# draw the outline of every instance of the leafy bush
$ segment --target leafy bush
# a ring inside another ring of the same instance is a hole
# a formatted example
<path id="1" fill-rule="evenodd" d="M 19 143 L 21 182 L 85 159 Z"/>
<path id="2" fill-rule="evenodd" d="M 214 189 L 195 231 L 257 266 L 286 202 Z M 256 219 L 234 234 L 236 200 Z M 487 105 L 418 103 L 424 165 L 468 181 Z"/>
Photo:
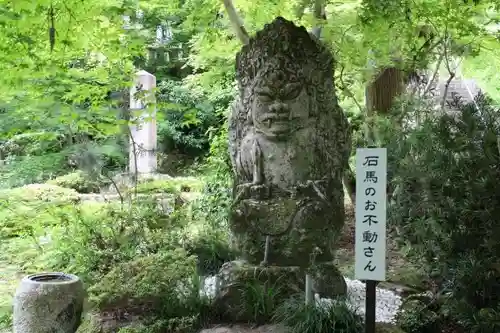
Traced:
<path id="1" fill-rule="evenodd" d="M 50 199 L 43 208 L 51 222 L 51 226 L 39 226 L 40 220 L 29 220 L 35 229 L 31 237 L 32 242 L 38 242 L 38 236 L 48 233 L 51 242 L 30 247 L 29 253 L 25 253 L 18 248 L 16 254 L 20 264 L 24 266 L 26 261 L 30 262 L 29 270 L 54 270 L 71 272 L 81 277 L 89 288 L 94 311 L 107 311 L 119 314 L 125 311 L 131 312 L 140 311 L 143 332 L 188 332 L 206 318 L 208 306 L 205 299 L 199 293 L 200 279 L 198 273 L 198 258 L 182 248 L 186 239 L 188 244 L 194 244 L 199 240 L 190 240 L 187 230 L 193 227 L 186 224 L 192 222 L 186 219 L 184 206 L 165 217 L 153 202 L 133 201 L 131 205 L 123 205 L 118 202 L 103 203 L 95 202 L 84 202 L 73 205 L 57 196 L 41 195 L 36 191 L 34 202 L 41 204 L 41 198 Z M 60 188 L 56 186 L 43 184 L 42 187 L 59 190 L 76 194 L 74 190 Z M 92 325 L 82 328 L 83 332 L 95 332 Z M 16 194 L 21 194 L 20 189 L 6 190 Z M 202 250 L 196 253 L 207 257 Z M 60 202 L 56 207 L 53 202 Z"/>
<path id="2" fill-rule="evenodd" d="M 119 263 L 97 283 L 89 289 L 90 299 L 93 305 L 98 309 L 105 311 L 111 311 L 117 309 L 122 310 L 126 309 L 129 313 L 133 312 L 162 314 L 166 317 L 182 317 L 191 310 L 191 304 L 185 302 L 199 298 L 199 281 L 196 272 L 196 257 L 189 256 L 182 248 L 137 258 L 131 261 Z"/>
<path id="3" fill-rule="evenodd" d="M 0 188 L 10 188 L 35 183 L 41 183 L 51 178 L 67 173 L 70 169 L 66 157 L 65 153 L 51 153 L 38 156 L 33 156 L 17 157 L 6 161 L 6 164 L 0 166 Z"/>
<path id="4" fill-rule="evenodd" d="M 8 140 L 0 144 L 0 155 L 5 157 L 14 156 L 39 155 L 58 152 L 62 149 L 64 136 L 55 132 L 29 132 L 27 133 L 19 134 L 12 137 Z"/>
<path id="5" fill-rule="evenodd" d="M 189 255 L 181 249 L 174 249 L 151 255 L 140 257 L 127 262 L 123 262 L 118 264 L 89 289 L 90 300 L 94 311 L 118 316 L 124 312 L 137 319 L 118 328 L 112 332 L 159 333 L 164 332 L 181 333 L 194 332 L 195 329 L 200 327 L 204 311 L 208 304 L 207 299 L 199 294 L 199 278 L 196 273 L 195 258 Z M 101 332 L 100 324 L 87 318 L 78 332 L 87 333 Z"/>
<path id="6" fill-rule="evenodd" d="M 160 212 L 154 203 L 146 202 L 134 203 L 129 207 L 123 207 L 118 203 L 102 203 L 88 202 L 78 206 L 68 206 L 55 212 L 59 224 L 51 230 L 53 242 L 51 249 L 45 253 L 45 260 L 52 269 L 71 271 L 91 282 L 96 281 L 111 270 L 114 265 L 132 260 L 138 256 L 156 253 L 161 249 L 166 249 L 178 247 L 178 242 L 184 221 L 179 221 L 173 216 L 166 216 Z"/>
<path id="7" fill-rule="evenodd" d="M 402 306 L 402 310 L 397 317 L 397 321 L 405 332 L 410 333 L 433 333 L 441 331 L 442 319 L 437 312 L 436 314 L 437 308 L 428 302 L 422 302 L 421 300 L 413 299 L 407 299 Z"/>
<path id="8" fill-rule="evenodd" d="M 159 144 L 163 151 L 167 152 L 173 150 L 177 150 L 196 154 L 208 150 L 209 146 L 209 141 L 206 135 L 207 130 L 212 126 L 219 126 L 222 117 L 216 113 L 217 102 L 213 103 L 207 100 L 203 94 L 196 94 L 196 92 L 182 85 L 182 82 L 173 80 L 165 80 L 159 84 L 158 105 L 158 113 L 164 116 L 166 119 L 158 124 L 158 134 Z"/>
<path id="9" fill-rule="evenodd" d="M 165 319 L 166 318 L 151 318 L 140 324 L 133 327 L 128 327 L 122 328 L 116 333 L 162 333 L 166 332 L 173 333 L 193 333 L 197 332 L 200 325 L 199 322 L 199 315 L 190 315 L 192 316 L 177 317 Z"/>
<path id="10" fill-rule="evenodd" d="M 59 219 L 55 216 L 55 212 L 62 209 L 66 206 L 70 206 L 79 200 L 78 195 L 74 190 L 62 188 L 54 185 L 42 184 L 32 184 L 17 188 L 4 190 L 0 191 L 0 238 L 5 238 L 25 235 L 33 237 L 37 232 L 46 227 L 52 226 L 59 223 Z"/>
<path id="11" fill-rule="evenodd" d="M 305 304 L 303 296 L 299 297 L 295 297 L 285 302 L 276 309 L 273 320 L 286 326 L 291 333 L 328 333 L 332 332 L 347 333 L 359 333 L 363 331 L 364 327 L 363 318 L 356 314 L 352 306 L 348 304 L 346 300 L 340 298 L 327 303 L 317 303 Z"/>
<path id="12" fill-rule="evenodd" d="M 138 183 L 136 187 L 130 190 L 130 192 L 145 193 L 169 193 L 176 194 L 180 192 L 194 192 L 202 190 L 203 183 L 199 179 L 188 177 L 177 177 L 170 179 L 147 179 L 146 181 Z"/>
<path id="13" fill-rule="evenodd" d="M 112 138 L 107 140 L 83 142 L 67 148 L 65 152 L 71 166 L 81 170 L 90 175 L 97 176 L 119 169 L 123 169 L 127 164 L 128 160 L 128 155 L 127 150 L 122 147 L 115 139 Z"/>
<path id="14" fill-rule="evenodd" d="M 217 229 L 227 230 L 227 225 L 228 213 L 232 198 L 231 193 L 230 181 L 227 175 L 212 174 L 208 176 L 200 197 L 193 202 L 193 219 L 201 221 Z"/>
<path id="15" fill-rule="evenodd" d="M 491 100 L 481 95 L 476 98 L 477 109 L 474 104 L 463 105 L 458 101 L 454 104 L 461 110 L 455 114 L 438 117 L 421 117 L 421 123 L 416 128 L 404 127 L 388 143 L 388 148 L 392 155 L 390 161 L 391 184 L 394 191 L 393 202 L 389 210 L 389 221 L 403 242 L 411 245 L 414 257 L 418 260 L 427 264 L 427 272 L 433 283 L 435 296 L 441 307 L 438 312 L 443 322 L 451 321 L 471 333 L 493 332 L 498 329 L 498 309 L 500 305 L 500 272 L 498 258 L 500 251 L 500 186 L 498 180 L 500 176 L 500 155 L 498 141 L 500 110 L 491 107 Z M 480 314 L 489 314 L 483 318 Z"/>
<path id="16" fill-rule="evenodd" d="M 201 275 L 215 275 L 225 262 L 229 262 L 237 258 L 237 253 L 231 247 L 228 240 L 228 235 L 226 231 L 210 228 L 208 227 L 188 239 L 184 246 L 188 253 L 196 255 L 198 264 L 198 270 Z"/>
<path id="17" fill-rule="evenodd" d="M 101 187 L 111 184 L 109 180 L 103 178 L 97 179 L 88 175 L 81 171 L 76 171 L 71 173 L 61 176 L 55 178 L 48 181 L 47 180 L 47 184 L 51 184 L 56 185 L 61 187 L 73 189 L 79 193 L 98 193 Z"/>

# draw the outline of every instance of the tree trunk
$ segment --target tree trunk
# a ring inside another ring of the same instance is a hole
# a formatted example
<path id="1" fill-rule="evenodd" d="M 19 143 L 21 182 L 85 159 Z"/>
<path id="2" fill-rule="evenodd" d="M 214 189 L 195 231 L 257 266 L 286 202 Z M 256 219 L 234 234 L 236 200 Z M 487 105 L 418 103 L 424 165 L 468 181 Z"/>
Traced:
<path id="1" fill-rule="evenodd" d="M 368 85 L 366 95 L 367 116 L 371 116 L 376 113 L 381 114 L 388 114 L 393 105 L 395 98 L 403 93 L 404 89 L 404 79 L 405 75 L 403 70 L 393 67 L 389 67 L 384 69 L 381 73 L 373 82 Z"/>

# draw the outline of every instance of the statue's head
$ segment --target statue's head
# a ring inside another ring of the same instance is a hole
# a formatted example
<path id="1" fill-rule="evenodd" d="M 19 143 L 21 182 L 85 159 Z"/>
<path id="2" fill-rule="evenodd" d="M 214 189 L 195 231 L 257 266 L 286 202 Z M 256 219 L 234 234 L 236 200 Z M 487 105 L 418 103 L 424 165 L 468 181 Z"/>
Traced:
<path id="1" fill-rule="evenodd" d="M 242 112 L 246 112 L 247 123 L 253 125 L 256 130 L 269 138 L 284 139 L 291 133 L 303 127 L 308 126 L 310 119 L 315 117 L 319 111 L 318 106 L 322 99 L 329 99 L 333 94 L 333 58 L 330 52 L 323 46 L 302 27 L 297 27 L 293 23 L 279 17 L 256 34 L 237 56 L 236 63 L 236 70 L 240 91 L 240 97 L 243 104 Z"/>

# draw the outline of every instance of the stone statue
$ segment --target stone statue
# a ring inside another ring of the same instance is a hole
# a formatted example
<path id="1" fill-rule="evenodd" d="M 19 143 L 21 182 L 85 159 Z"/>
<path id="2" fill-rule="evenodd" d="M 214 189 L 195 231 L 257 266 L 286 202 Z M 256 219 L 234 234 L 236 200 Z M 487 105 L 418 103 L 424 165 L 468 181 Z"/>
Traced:
<path id="1" fill-rule="evenodd" d="M 345 283 L 340 274 L 332 264 L 334 251 L 344 223 L 344 195 L 342 177 L 348 165 L 351 144 L 348 121 L 337 102 L 334 85 L 334 61 L 332 53 L 302 27 L 297 27 L 291 22 L 279 17 L 256 34 L 238 54 L 236 60 L 236 71 L 239 89 L 239 98 L 234 105 L 229 124 L 229 147 L 234 173 L 233 204 L 231 208 L 230 225 L 238 248 L 246 261 L 252 265 L 263 266 L 299 267 L 313 275 L 317 283 L 316 291 L 331 295 L 345 292 Z M 332 283 L 333 277 L 336 285 L 325 286 Z M 323 280 L 329 275 L 329 281 Z"/>

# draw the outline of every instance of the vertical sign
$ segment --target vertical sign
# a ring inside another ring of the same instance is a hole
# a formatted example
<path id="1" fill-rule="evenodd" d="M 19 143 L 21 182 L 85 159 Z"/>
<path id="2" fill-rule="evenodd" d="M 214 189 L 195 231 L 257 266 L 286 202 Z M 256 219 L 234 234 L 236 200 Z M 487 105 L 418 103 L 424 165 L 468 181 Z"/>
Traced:
<path id="1" fill-rule="evenodd" d="M 387 153 L 386 148 L 361 148 L 356 150 L 356 196 L 355 215 L 356 219 L 355 230 L 355 278 L 361 280 L 385 281 L 386 277 L 386 195 L 387 161 Z"/>

